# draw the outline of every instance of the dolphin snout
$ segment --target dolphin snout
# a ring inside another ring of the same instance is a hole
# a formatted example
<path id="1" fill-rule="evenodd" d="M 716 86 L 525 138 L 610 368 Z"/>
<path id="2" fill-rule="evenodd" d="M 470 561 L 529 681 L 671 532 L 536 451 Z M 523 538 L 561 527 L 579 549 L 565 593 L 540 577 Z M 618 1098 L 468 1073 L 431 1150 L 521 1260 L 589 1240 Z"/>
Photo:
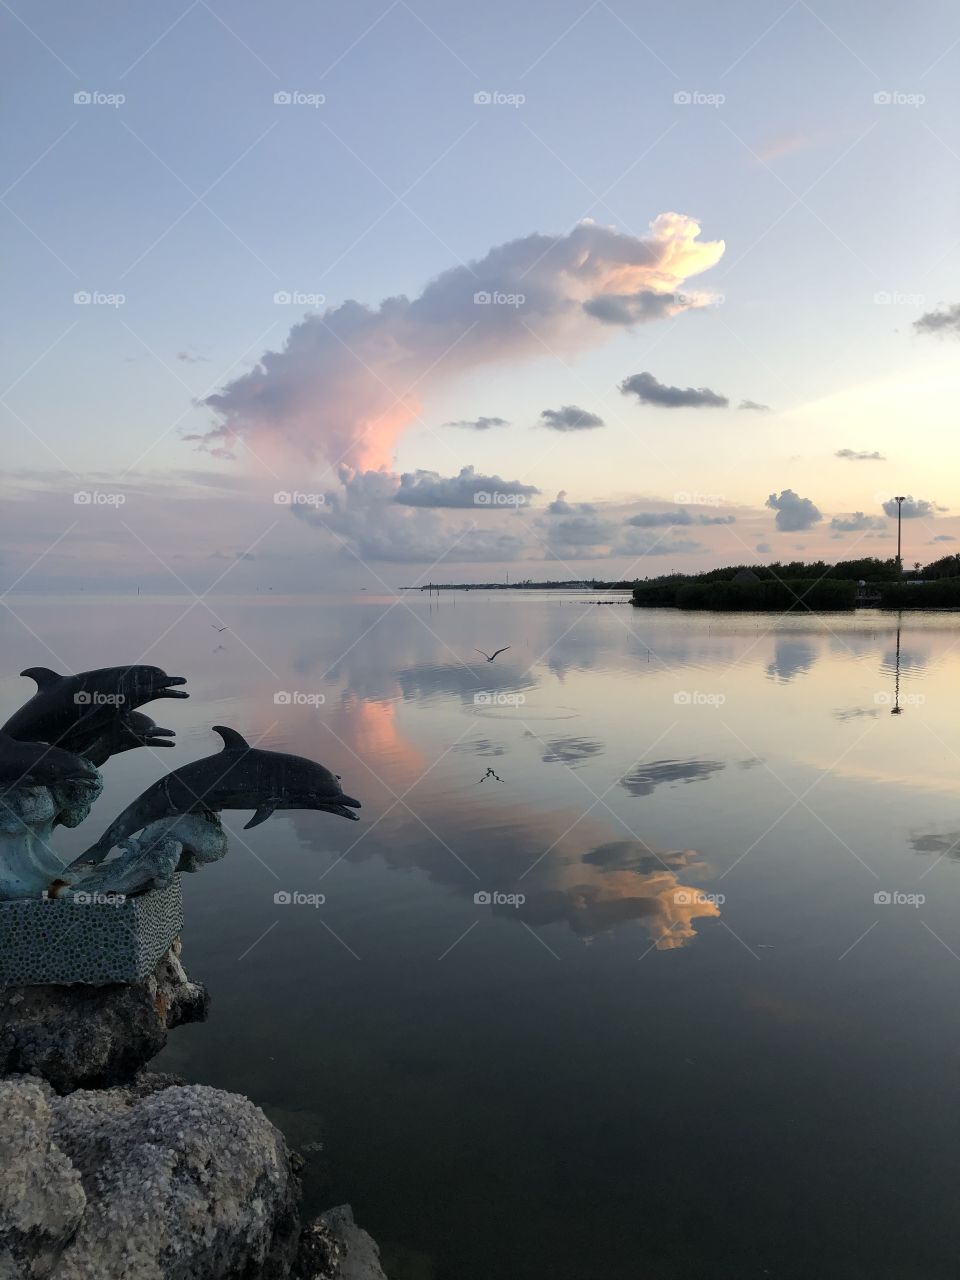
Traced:
<path id="1" fill-rule="evenodd" d="M 318 810 L 328 812 L 354 820 L 359 820 L 359 815 L 351 810 L 362 807 L 359 801 L 342 793 L 335 801 L 321 803 L 316 806 Z"/>

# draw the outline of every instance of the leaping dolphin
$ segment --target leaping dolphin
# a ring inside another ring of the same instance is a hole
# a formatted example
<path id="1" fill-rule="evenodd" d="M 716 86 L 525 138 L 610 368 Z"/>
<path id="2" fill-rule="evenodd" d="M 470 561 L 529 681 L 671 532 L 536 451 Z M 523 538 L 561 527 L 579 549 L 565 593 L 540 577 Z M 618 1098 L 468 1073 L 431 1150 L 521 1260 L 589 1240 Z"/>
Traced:
<path id="1" fill-rule="evenodd" d="M 187 698 L 187 692 L 171 687 L 186 684 L 185 678 L 169 676 L 160 668 L 146 664 L 86 671 L 70 676 L 61 676 L 46 667 L 33 667 L 19 673 L 36 681 L 37 691 L 2 727 L 2 731 L 21 741 L 43 742 L 76 752 L 84 752 L 103 736 L 116 719 L 157 698 Z"/>
<path id="2" fill-rule="evenodd" d="M 361 807 L 360 802 L 342 793 L 339 778 L 321 765 L 304 757 L 254 748 L 235 730 L 222 726 L 212 726 L 225 742 L 222 751 L 175 769 L 146 790 L 111 823 L 100 839 L 71 865 L 100 863 L 115 845 L 157 820 L 174 815 L 202 812 L 218 812 L 225 809 L 253 809 L 257 810 L 244 829 L 253 828 L 266 820 L 277 809 L 303 809 L 324 811 L 358 821 L 358 815 L 351 810 Z"/>
<path id="3" fill-rule="evenodd" d="M 67 783 L 100 784 L 100 775 L 94 764 L 88 759 L 41 742 L 23 742 L 12 738 L 4 731 L 0 729 L 0 798 L 22 786 L 60 787 Z"/>

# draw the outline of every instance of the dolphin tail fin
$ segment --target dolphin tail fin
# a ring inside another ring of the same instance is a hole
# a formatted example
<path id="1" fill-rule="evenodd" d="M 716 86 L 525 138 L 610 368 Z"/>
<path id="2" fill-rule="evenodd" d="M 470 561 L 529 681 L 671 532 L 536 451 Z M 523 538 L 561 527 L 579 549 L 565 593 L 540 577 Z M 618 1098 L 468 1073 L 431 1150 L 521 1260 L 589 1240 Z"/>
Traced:
<path id="1" fill-rule="evenodd" d="M 225 726 L 212 726 L 213 731 L 220 735 L 224 743 L 224 750 L 229 749 L 250 749 L 249 745 L 243 736 L 237 731 Z"/>
<path id="2" fill-rule="evenodd" d="M 33 667 L 24 670 L 20 673 L 21 677 L 32 678 L 38 686 L 38 690 L 43 690 L 62 678 L 49 668 L 43 667 Z"/>

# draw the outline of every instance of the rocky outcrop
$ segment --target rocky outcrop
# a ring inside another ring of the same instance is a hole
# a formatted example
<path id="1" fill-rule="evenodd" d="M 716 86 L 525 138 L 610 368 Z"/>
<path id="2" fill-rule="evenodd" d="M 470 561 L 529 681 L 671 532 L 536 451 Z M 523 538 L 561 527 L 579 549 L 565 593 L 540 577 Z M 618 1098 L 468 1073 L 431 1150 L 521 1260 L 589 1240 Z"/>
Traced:
<path id="1" fill-rule="evenodd" d="M 168 1031 L 183 1023 L 204 1020 L 210 1002 L 204 986 L 189 979 L 179 959 L 180 943 L 175 943 L 151 973 L 139 982 L 98 987 L 47 985 L 5 988 L 0 994 L 0 1075 L 29 1074 L 43 1078 L 60 1094 L 80 1088 L 104 1088 L 128 1082 L 166 1045 Z"/>
<path id="2" fill-rule="evenodd" d="M 385 1280 L 375 1241 L 355 1224 L 349 1205 L 332 1209 L 300 1231 L 299 1186 L 294 1160 L 280 1132 L 248 1098 L 204 1086 L 179 1084 L 167 1076 L 145 1075 L 129 1086 L 59 1095 L 43 1082 L 17 1076 L 0 1082 L 0 1280 L 239 1280 Z"/>
<path id="3" fill-rule="evenodd" d="M 207 1017 L 207 990 L 187 977 L 176 945 L 140 983 L 99 987 L 47 985 L 0 990 L 0 1120 L 0 1280 L 385 1280 L 375 1242 L 355 1224 L 349 1205 L 332 1209 L 301 1231 L 299 1161 L 266 1115 L 246 1097 L 141 1070 L 166 1042 L 170 1028 Z"/>
<path id="4" fill-rule="evenodd" d="M 147 1078 L 139 1086 L 56 1095 L 46 1086 L 21 1079 L 0 1082 L 5 1157 L 0 1174 L 0 1246 L 29 1280 L 197 1280 L 277 1280 L 288 1275 L 297 1249 L 299 1185 L 283 1137 L 249 1099 L 204 1086 L 168 1086 L 165 1078 Z"/>
<path id="5" fill-rule="evenodd" d="M 356 1225 L 350 1205 L 343 1205 L 329 1210 L 302 1230 L 299 1249 L 291 1280 L 386 1280 L 380 1261 L 378 1246 L 369 1234 Z"/>

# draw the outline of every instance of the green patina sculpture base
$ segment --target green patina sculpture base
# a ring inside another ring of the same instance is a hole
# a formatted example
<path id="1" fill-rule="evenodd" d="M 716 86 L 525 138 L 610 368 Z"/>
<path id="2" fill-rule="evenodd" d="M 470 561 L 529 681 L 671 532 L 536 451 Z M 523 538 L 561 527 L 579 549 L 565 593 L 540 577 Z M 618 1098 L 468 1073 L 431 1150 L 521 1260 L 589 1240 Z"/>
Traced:
<path id="1" fill-rule="evenodd" d="M 184 927 L 180 875 L 175 875 L 168 886 L 124 899 L 121 895 L 89 894 L 90 901 L 71 899 L 0 901 L 0 987 L 48 984 L 76 984 L 99 985 L 136 982 L 150 973 Z"/>

